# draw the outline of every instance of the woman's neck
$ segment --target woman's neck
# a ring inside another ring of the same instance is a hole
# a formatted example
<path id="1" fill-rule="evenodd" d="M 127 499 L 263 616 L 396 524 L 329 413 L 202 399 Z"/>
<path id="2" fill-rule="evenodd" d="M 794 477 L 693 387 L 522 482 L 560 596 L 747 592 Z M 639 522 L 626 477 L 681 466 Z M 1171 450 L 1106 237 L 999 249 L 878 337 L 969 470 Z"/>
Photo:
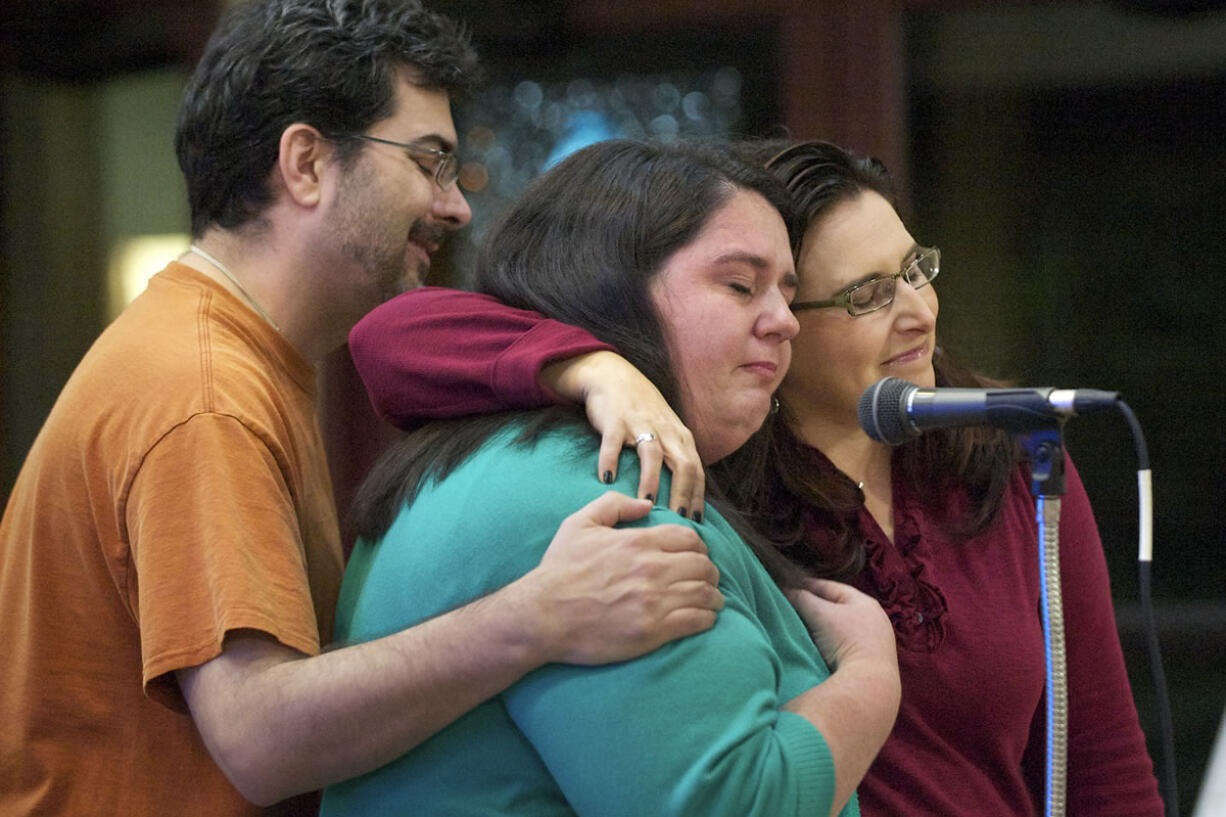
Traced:
<path id="1" fill-rule="evenodd" d="M 791 417 L 793 432 L 805 443 L 819 450 L 845 475 L 859 486 L 864 494 L 866 508 L 889 539 L 893 541 L 893 524 L 891 460 L 892 448 L 872 440 L 856 425 L 833 422 L 829 418 L 811 417 L 799 418 Z"/>

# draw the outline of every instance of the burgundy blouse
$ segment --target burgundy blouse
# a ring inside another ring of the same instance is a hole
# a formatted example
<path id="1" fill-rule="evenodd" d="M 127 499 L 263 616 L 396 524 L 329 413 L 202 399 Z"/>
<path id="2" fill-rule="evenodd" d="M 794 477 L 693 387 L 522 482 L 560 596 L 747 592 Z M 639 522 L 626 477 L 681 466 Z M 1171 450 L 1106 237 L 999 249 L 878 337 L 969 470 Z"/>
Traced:
<path id="1" fill-rule="evenodd" d="M 1000 515 L 990 529 L 970 539 L 948 535 L 907 482 L 895 475 L 893 490 L 895 532 L 893 545 L 863 506 L 858 511 L 858 527 L 866 542 L 867 565 L 853 583 L 879 600 L 895 627 L 903 691 L 901 707 L 894 729 L 859 788 L 864 815 L 1041 815 L 1045 749 L 1044 646 L 1041 621 L 1037 522 L 1026 470 L 1020 468 L 1008 487 Z M 1102 545 L 1083 484 L 1070 461 L 1060 517 L 1059 540 L 1066 638 L 1069 702 L 1067 815 L 1162 815 L 1163 809 L 1131 694 L 1117 632 Z M 809 527 L 809 545 L 821 548 L 824 531 Z M 817 467 L 835 468 L 818 450 L 809 449 Z"/>
<path id="2" fill-rule="evenodd" d="M 866 509 L 858 510 L 858 524 L 867 544 L 867 565 L 854 584 L 880 601 L 895 626 L 902 682 L 902 704 L 894 729 L 859 788 L 862 813 L 868 816 L 999 817 L 1040 814 L 1045 742 L 1044 665 L 1035 510 L 1026 474 L 1019 471 L 1008 488 L 1000 515 L 990 530 L 970 539 L 950 538 L 901 478 L 894 481 L 895 542 L 891 544 Z M 552 399 L 536 382 L 544 363 L 605 346 L 579 330 L 471 293 L 428 287 L 402 296 L 376 309 L 352 330 L 349 347 L 378 413 L 406 428 L 432 418 L 544 405 Z M 1162 815 L 1163 809 L 1132 698 L 1115 623 L 1101 541 L 1083 485 L 1070 462 L 1059 533 L 1068 668 L 1069 714 L 1067 815 L 1101 817 Z M 821 549 L 824 530 L 810 525 L 809 545 Z M 817 449 L 811 449 L 814 468 L 834 467 Z"/>

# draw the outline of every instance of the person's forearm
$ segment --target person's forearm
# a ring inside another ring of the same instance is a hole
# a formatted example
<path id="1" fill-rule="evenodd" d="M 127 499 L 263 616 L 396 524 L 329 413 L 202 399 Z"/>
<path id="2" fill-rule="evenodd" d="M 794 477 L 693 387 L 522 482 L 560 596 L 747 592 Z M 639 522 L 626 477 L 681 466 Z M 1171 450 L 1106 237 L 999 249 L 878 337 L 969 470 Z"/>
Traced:
<path id="1" fill-rule="evenodd" d="M 527 610 L 519 588 L 513 584 L 495 594 L 391 636 L 307 658 L 256 635 L 229 640 L 223 657 L 179 677 L 210 751 L 227 776 L 244 796 L 261 806 L 366 773 L 398 757 L 549 659 L 541 633 L 534 632 L 536 617 Z M 222 681 L 226 695 L 192 696 L 193 684 Z"/>
<path id="2" fill-rule="evenodd" d="M 565 518 L 537 567 L 491 595 L 385 638 L 307 658 L 261 634 L 231 634 L 220 657 L 177 674 L 201 735 L 214 759 L 243 795 L 262 804 L 363 774 L 409 751 L 472 708 L 547 662 L 602 664 L 627 660 L 711 627 L 722 604 L 717 572 L 695 530 L 677 525 L 617 528 L 647 515 L 652 504 L 610 491 Z"/>
<path id="3" fill-rule="evenodd" d="M 836 789 L 831 815 L 837 814 L 849 800 L 891 731 L 897 714 L 900 698 L 900 688 L 896 669 L 885 666 L 879 668 L 870 661 L 843 665 L 824 682 L 789 701 L 783 708 L 809 720 L 823 736 L 835 761 Z"/>
<path id="4" fill-rule="evenodd" d="M 349 336 L 349 351 L 377 413 L 397 427 L 413 428 L 428 420 L 548 405 L 555 398 L 544 391 L 539 380 L 542 368 L 552 361 L 611 347 L 578 328 L 544 318 L 536 312 L 512 308 L 486 295 L 442 288 L 424 287 L 403 294 L 375 308 L 354 326 Z"/>

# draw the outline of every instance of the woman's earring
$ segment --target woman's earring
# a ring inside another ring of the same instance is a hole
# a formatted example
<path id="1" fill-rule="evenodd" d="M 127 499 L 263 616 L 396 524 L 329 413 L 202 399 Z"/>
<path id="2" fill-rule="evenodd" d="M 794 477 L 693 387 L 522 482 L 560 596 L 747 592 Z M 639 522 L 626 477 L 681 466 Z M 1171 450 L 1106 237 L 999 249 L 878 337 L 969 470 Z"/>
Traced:
<path id="1" fill-rule="evenodd" d="M 772 396 L 771 401 L 770 414 L 773 415 L 777 414 L 780 408 L 780 402 L 777 396 Z"/>

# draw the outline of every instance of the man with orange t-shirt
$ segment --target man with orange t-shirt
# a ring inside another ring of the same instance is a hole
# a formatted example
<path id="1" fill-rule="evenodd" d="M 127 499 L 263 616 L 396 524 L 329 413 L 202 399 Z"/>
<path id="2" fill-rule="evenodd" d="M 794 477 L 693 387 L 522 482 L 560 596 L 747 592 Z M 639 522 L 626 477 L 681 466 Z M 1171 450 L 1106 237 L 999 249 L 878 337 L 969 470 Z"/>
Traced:
<path id="1" fill-rule="evenodd" d="M 722 601 L 698 536 L 679 527 L 623 531 L 609 526 L 645 515 L 651 503 L 608 494 L 566 520 L 538 569 L 498 593 L 381 640 L 326 651 L 343 563 L 336 514 L 314 404 L 314 362 L 341 345 L 354 322 L 382 300 L 418 284 L 446 233 L 467 224 L 472 213 L 456 185 L 456 135 L 449 104 L 474 78 L 476 59 L 461 29 L 409 0 L 259 0 L 232 8 L 214 35 L 185 94 L 175 143 L 191 201 L 193 242 L 99 338 L 69 380 L 27 457 L 0 526 L 0 814 L 255 814 L 264 806 L 373 769 L 404 752 L 475 705 L 546 662 L 601 663 L 623 659 L 710 626 Z M 561 356 L 586 348 L 559 331 L 549 342 Z"/>

